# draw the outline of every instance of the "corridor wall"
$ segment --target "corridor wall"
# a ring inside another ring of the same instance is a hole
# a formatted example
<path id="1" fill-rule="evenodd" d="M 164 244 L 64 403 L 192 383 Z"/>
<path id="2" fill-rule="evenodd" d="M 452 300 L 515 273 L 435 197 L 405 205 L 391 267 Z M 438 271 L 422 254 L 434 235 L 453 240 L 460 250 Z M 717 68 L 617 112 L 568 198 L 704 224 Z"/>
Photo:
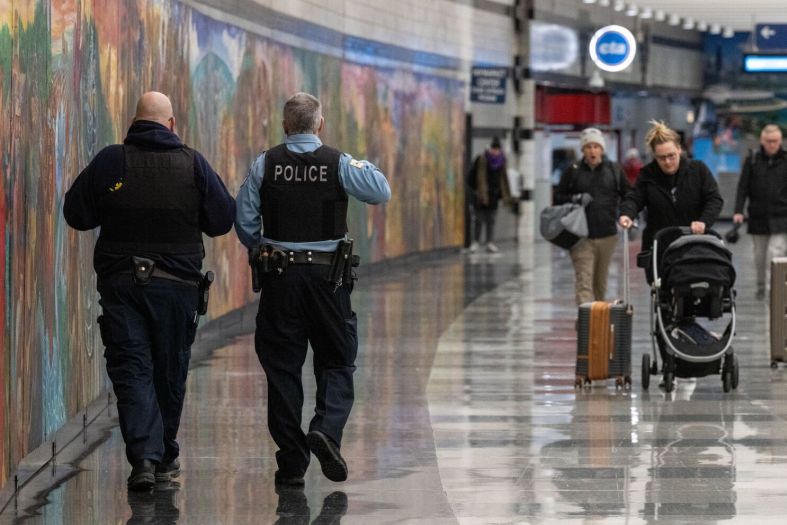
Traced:
<path id="1" fill-rule="evenodd" d="M 423 66 L 424 57 L 386 44 L 397 60 L 378 60 L 380 48 L 295 18 L 284 19 L 295 39 L 257 24 L 272 13 L 254 10 L 254 2 L 235 1 L 226 8 L 249 8 L 261 19 L 177 2 L 150 0 L 0 0 L 0 236 L 0 343 L 0 488 L 21 459 L 108 387 L 95 319 L 100 312 L 91 262 L 96 233 L 82 233 L 69 229 L 62 218 L 63 197 L 73 180 L 99 149 L 124 138 L 139 94 L 152 88 L 168 94 L 173 101 L 180 137 L 203 153 L 235 195 L 253 158 L 282 139 L 281 107 L 290 94 L 305 89 L 323 100 L 326 123 L 324 142 L 379 165 L 388 176 L 394 197 L 388 205 L 371 208 L 356 203 L 350 209 L 350 229 L 365 263 L 463 243 L 462 172 L 465 86 L 459 75 L 435 74 Z M 208 316 L 215 318 L 252 301 L 246 252 L 233 233 L 206 243 L 205 266 L 218 274 Z M 459 68 L 447 59 L 440 68 Z"/>

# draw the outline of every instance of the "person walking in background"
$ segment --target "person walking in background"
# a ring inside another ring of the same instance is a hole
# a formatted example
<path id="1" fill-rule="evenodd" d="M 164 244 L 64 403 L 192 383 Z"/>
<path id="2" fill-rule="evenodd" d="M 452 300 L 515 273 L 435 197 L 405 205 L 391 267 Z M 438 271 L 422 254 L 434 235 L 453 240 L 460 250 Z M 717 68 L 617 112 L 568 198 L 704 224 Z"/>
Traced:
<path id="1" fill-rule="evenodd" d="M 390 199 L 391 191 L 384 174 L 374 165 L 322 144 L 319 136 L 324 126 L 321 103 L 314 96 L 303 92 L 294 94 L 285 104 L 283 110 L 284 143 L 269 149 L 255 160 L 237 196 L 236 231 L 240 240 L 253 253 L 264 254 L 260 279 L 261 296 L 256 322 L 255 349 L 266 376 L 268 387 L 268 428 L 277 446 L 275 484 L 279 487 L 303 487 L 311 452 L 316 456 L 326 477 L 337 483 L 348 477 L 347 465 L 340 451 L 344 428 L 354 403 L 353 376 L 358 347 L 357 316 L 352 310 L 350 296 L 353 288 L 351 244 L 348 238 L 347 214 L 349 195 L 368 204 L 382 204 Z M 314 354 L 313 367 L 317 386 L 314 413 L 306 434 L 301 427 L 304 397 L 301 373 L 310 343 Z"/>
<path id="2" fill-rule="evenodd" d="M 101 227 L 93 258 L 102 313 L 99 322 L 107 370 L 115 392 L 121 432 L 132 469 L 127 485 L 130 490 L 150 490 L 156 482 L 166 482 L 180 474 L 179 446 L 176 440 L 184 401 L 188 368 L 199 315 L 207 305 L 200 305 L 204 283 L 201 268 L 204 255 L 203 232 L 211 237 L 226 234 L 232 227 L 236 205 L 218 175 L 200 153 L 184 145 L 175 132 L 175 119 L 170 99 L 158 92 L 147 92 L 139 99 L 134 120 L 122 145 L 112 145 L 101 150 L 75 180 L 65 196 L 63 214 L 70 227 L 83 231 Z"/>
<path id="3" fill-rule="evenodd" d="M 475 218 L 473 236 L 473 240 L 468 251 L 473 252 L 478 250 L 483 228 L 486 233 L 486 250 L 492 253 L 500 251 L 494 243 L 494 226 L 499 202 L 501 198 L 508 204 L 512 199 L 507 174 L 507 162 L 498 137 L 493 137 L 489 148 L 475 159 L 468 178 L 468 184 L 473 194 L 473 208 Z"/>
<path id="4" fill-rule="evenodd" d="M 748 233 L 752 236 L 757 285 L 756 298 L 761 299 L 765 298 L 766 286 L 769 280 L 770 262 L 774 257 L 787 256 L 787 160 L 782 142 L 782 131 L 777 125 L 769 124 L 762 129 L 760 137 L 760 148 L 750 153 L 743 164 L 737 190 L 733 222 L 740 225 L 744 220 L 744 206 L 748 200 Z"/>
<path id="5" fill-rule="evenodd" d="M 635 148 L 631 148 L 627 151 L 623 165 L 623 169 L 630 187 L 634 187 L 639 176 L 641 168 L 643 167 L 643 163 L 640 157 L 639 151 Z"/>
<path id="6" fill-rule="evenodd" d="M 630 188 L 620 165 L 608 159 L 605 153 L 605 140 L 601 131 L 595 128 L 587 128 L 580 133 L 580 143 L 583 156 L 581 160 L 569 166 L 562 174 L 555 198 L 557 204 L 576 202 L 584 205 L 588 226 L 588 238 L 579 240 L 571 249 L 570 253 L 575 273 L 575 297 L 577 305 L 596 300 L 604 300 L 607 288 L 608 273 L 610 262 L 616 246 L 617 238 L 616 222 L 618 205 Z"/>
<path id="7" fill-rule="evenodd" d="M 637 184 L 621 203 L 619 224 L 625 228 L 630 228 L 639 212 L 646 208 L 648 218 L 642 241 L 642 249 L 646 250 L 651 247 L 655 233 L 663 228 L 673 226 L 689 226 L 693 234 L 701 234 L 715 223 L 722 209 L 723 201 L 714 178 L 707 166 L 700 160 L 689 160 L 683 156 L 678 133 L 668 127 L 662 122 L 652 121 L 652 126 L 646 137 L 646 142 L 655 159 L 642 168 Z"/>

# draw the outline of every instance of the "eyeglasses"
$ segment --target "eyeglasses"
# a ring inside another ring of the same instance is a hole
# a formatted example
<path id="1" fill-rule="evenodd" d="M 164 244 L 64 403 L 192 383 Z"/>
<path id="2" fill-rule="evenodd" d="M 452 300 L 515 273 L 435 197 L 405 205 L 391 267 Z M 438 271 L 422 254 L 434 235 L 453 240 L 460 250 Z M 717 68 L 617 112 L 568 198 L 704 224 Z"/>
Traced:
<path id="1" fill-rule="evenodd" d="M 656 160 L 660 162 L 671 161 L 673 161 L 677 159 L 679 155 L 676 151 L 672 153 L 664 155 L 655 155 Z"/>

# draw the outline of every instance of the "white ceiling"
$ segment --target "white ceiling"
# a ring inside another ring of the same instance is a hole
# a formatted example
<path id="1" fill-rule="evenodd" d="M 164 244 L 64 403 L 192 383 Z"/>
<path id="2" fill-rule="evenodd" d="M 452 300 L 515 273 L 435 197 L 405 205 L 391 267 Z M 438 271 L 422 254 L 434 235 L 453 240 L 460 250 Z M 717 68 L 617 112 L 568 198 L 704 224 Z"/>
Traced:
<path id="1" fill-rule="evenodd" d="M 645 8 L 650 8 L 655 13 L 656 9 L 664 11 L 668 17 L 672 14 L 680 16 L 682 22 L 689 17 L 693 19 L 695 23 L 704 22 L 710 25 L 717 23 L 723 28 L 729 27 L 737 31 L 752 31 L 756 23 L 787 23 L 787 0 L 632 0 L 625 3 L 626 8 L 633 5 L 639 8 L 640 12 Z M 609 0 L 610 6 L 614 6 L 617 0 Z"/>

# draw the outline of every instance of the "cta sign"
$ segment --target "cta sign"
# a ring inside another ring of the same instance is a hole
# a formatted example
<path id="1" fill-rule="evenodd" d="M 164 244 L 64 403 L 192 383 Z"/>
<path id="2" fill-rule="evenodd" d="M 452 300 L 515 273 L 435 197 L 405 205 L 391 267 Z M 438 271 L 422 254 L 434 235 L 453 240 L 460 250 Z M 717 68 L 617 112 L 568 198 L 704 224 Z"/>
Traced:
<path id="1" fill-rule="evenodd" d="M 611 25 L 599 29 L 591 39 L 589 49 L 590 55 L 594 63 L 603 71 L 616 72 L 626 69 L 634 60 L 636 53 L 636 41 L 632 33 L 624 27 L 616 25 Z"/>

